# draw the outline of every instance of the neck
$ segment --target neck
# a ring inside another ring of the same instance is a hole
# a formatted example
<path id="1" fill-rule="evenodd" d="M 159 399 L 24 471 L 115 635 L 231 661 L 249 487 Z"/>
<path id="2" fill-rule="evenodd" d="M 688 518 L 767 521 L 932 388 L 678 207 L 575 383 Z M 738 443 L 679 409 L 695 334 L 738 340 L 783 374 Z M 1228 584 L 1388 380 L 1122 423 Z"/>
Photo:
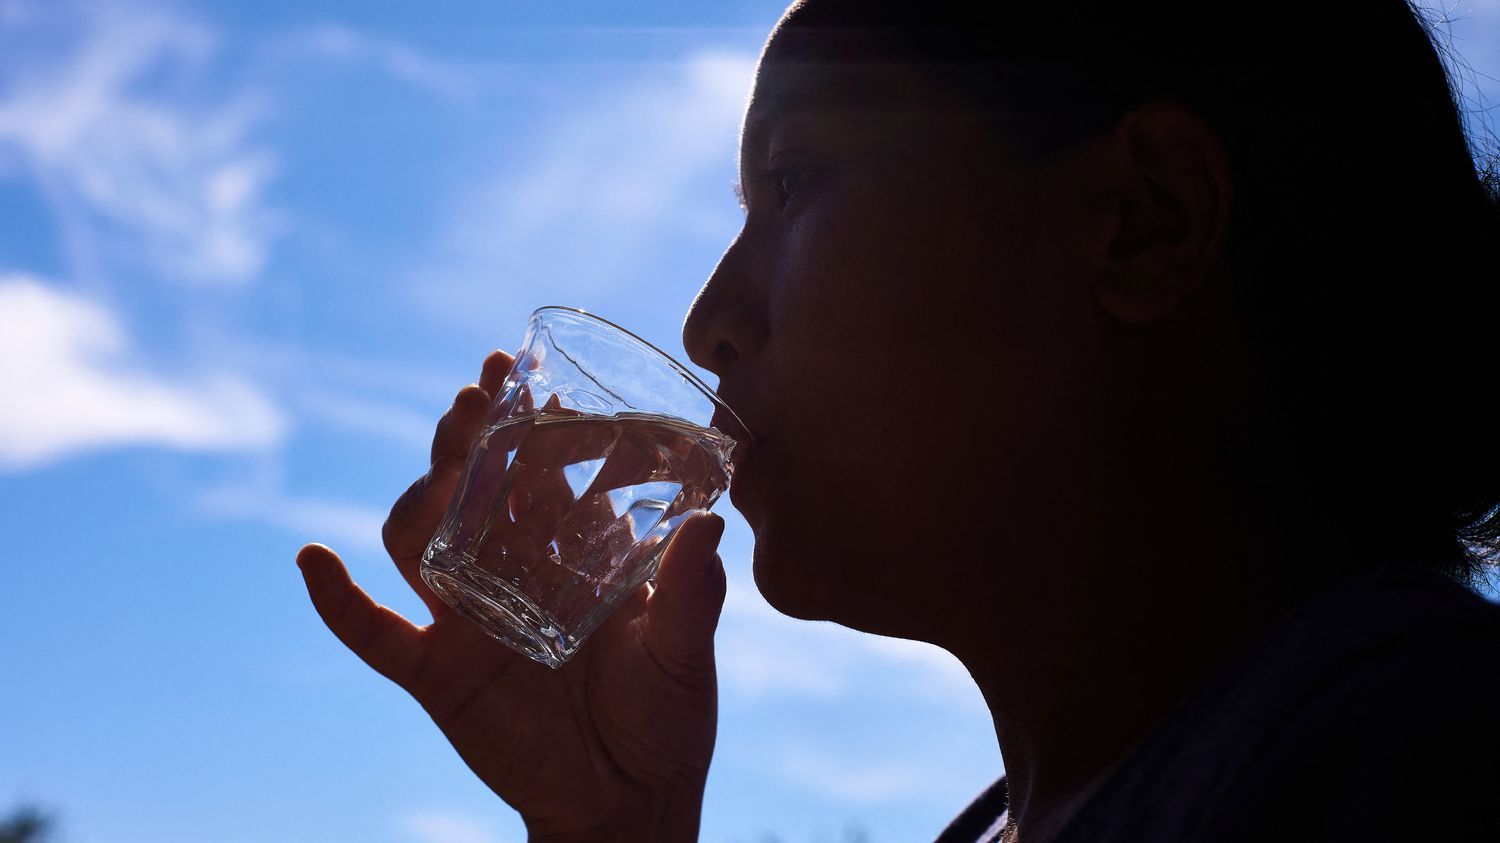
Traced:
<path id="1" fill-rule="evenodd" d="M 1008 778 L 1012 819 L 1021 841 L 1050 840 L 1114 770 L 1180 703 L 1290 604 L 1294 596 L 1269 584 L 1284 581 L 1285 560 L 1267 559 L 1235 543 L 1231 501 L 1203 494 L 1204 484 L 1162 480 L 1155 489 L 1142 486 L 1142 473 L 1136 472 L 1126 494 L 1102 496 L 1110 505 L 1072 511 L 1077 523 L 1089 525 L 1060 543 L 1053 536 L 1028 548 L 1006 548 L 1025 568 L 987 591 L 1000 599 L 976 604 L 943 644 L 968 667 L 990 707 Z M 997 568 L 1018 571 L 1010 561 Z"/>

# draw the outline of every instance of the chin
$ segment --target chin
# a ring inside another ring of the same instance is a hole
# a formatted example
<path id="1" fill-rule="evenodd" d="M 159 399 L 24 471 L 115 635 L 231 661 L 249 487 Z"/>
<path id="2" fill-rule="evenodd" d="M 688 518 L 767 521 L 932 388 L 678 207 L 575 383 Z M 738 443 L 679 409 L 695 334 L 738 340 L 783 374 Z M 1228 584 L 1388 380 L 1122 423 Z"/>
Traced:
<path id="1" fill-rule="evenodd" d="M 828 552 L 797 543 L 801 553 L 789 553 L 757 534 L 753 560 L 753 574 L 758 589 L 769 605 L 782 614 L 799 620 L 832 622 L 859 631 L 888 634 L 891 618 L 881 610 L 883 602 L 878 595 L 858 590 L 864 582 L 850 572 L 837 570 L 830 561 L 848 559 L 848 553 Z"/>
<path id="2" fill-rule="evenodd" d="M 803 620 L 828 620 L 838 622 L 838 607 L 830 604 L 830 596 L 837 600 L 837 595 L 829 595 L 812 574 L 816 572 L 815 562 L 799 560 L 777 548 L 762 531 L 757 531 L 753 554 L 753 574 L 757 588 L 770 605 L 784 615 Z"/>
<path id="3" fill-rule="evenodd" d="M 801 620 L 831 622 L 859 631 L 880 635 L 927 640 L 931 630 L 924 628 L 922 612 L 915 612 L 909 582 L 905 580 L 882 587 L 879 578 L 868 577 L 871 568 L 889 561 L 871 549 L 846 546 L 823 547 L 814 541 L 797 538 L 785 543 L 763 524 L 755 532 L 752 568 L 757 588 L 769 604 L 780 613 Z"/>

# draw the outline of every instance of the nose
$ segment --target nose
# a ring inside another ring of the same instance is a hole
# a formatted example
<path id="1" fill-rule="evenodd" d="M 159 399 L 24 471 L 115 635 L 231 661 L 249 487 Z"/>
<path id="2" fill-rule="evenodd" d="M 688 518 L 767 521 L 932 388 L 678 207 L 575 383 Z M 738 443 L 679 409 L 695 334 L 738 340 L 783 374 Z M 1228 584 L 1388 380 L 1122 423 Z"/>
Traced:
<path id="1" fill-rule="evenodd" d="M 691 361 L 723 378 L 730 367 L 739 359 L 753 355 L 765 341 L 767 333 L 765 320 L 755 306 L 747 276 L 741 264 L 743 241 L 742 237 L 730 246 L 695 299 L 685 319 L 683 330 L 683 344 Z"/>

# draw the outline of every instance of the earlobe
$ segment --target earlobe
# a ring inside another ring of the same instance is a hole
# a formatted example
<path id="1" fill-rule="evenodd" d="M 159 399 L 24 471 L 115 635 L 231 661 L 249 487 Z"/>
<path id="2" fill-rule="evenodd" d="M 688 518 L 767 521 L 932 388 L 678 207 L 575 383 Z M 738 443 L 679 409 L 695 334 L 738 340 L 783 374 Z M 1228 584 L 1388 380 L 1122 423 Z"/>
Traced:
<path id="1" fill-rule="evenodd" d="M 1113 227 L 1094 292 L 1100 306 L 1121 320 L 1134 323 L 1160 321 L 1183 307 L 1220 265 L 1228 219 L 1230 188 L 1230 169 L 1227 154 L 1216 131 L 1194 112 L 1179 103 L 1159 102 L 1145 105 L 1122 118 L 1111 137 L 1110 176 L 1115 185 L 1112 207 Z"/>
<path id="2" fill-rule="evenodd" d="M 1143 277 L 1136 272 L 1128 277 L 1120 277 L 1096 287 L 1096 298 L 1102 308 L 1123 321 L 1131 323 L 1149 323 L 1159 321 L 1178 311 L 1197 289 L 1177 283 L 1181 279 L 1173 273 L 1163 273 Z"/>

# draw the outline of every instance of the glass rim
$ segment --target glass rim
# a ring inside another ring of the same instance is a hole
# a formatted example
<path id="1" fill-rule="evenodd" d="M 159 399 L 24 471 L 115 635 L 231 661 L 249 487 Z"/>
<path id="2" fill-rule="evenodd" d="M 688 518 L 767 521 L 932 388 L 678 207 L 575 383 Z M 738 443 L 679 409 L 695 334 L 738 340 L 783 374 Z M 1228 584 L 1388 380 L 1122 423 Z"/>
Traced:
<path id="1" fill-rule="evenodd" d="M 753 434 L 734 409 L 724 401 L 699 377 L 657 346 L 626 328 L 612 321 L 582 309 L 564 305 L 546 305 L 535 309 L 529 319 L 534 319 L 545 312 L 560 312 L 575 316 L 580 316 L 611 328 L 663 359 L 672 369 L 682 376 L 709 399 L 712 403 L 725 410 L 748 438 L 753 440 Z"/>

